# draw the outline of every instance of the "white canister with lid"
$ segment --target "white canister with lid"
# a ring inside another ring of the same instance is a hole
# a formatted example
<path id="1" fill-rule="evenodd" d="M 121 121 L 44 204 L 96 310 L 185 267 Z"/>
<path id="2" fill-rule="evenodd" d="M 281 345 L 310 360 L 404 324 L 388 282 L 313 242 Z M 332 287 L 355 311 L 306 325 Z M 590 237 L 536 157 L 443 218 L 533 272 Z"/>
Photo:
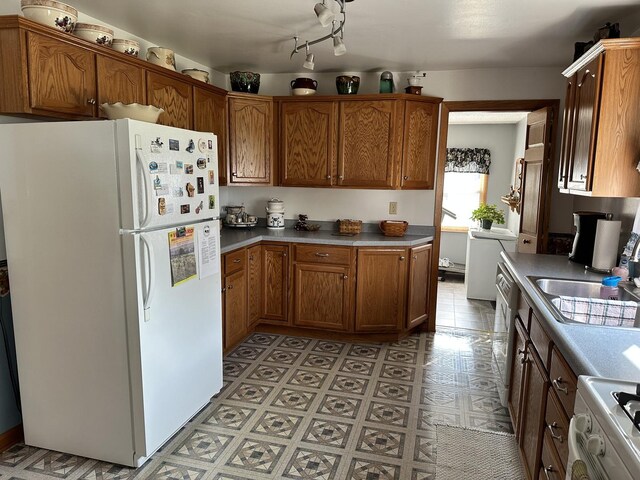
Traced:
<path id="1" fill-rule="evenodd" d="M 284 202 L 276 198 L 272 198 L 267 202 L 267 206 L 266 209 L 267 213 L 275 213 L 280 212 L 284 213 Z"/>

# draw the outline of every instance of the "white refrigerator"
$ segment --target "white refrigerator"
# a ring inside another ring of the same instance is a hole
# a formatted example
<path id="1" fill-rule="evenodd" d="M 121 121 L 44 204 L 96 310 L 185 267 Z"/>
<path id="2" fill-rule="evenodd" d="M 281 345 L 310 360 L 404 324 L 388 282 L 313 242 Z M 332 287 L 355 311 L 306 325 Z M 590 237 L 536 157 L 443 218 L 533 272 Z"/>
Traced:
<path id="1" fill-rule="evenodd" d="M 61 122 L 0 125 L 0 185 L 12 296 L 25 444 L 131 466 L 139 466 L 218 393 L 222 385 L 222 342 L 218 204 L 219 194 L 216 136 L 130 120 Z"/>

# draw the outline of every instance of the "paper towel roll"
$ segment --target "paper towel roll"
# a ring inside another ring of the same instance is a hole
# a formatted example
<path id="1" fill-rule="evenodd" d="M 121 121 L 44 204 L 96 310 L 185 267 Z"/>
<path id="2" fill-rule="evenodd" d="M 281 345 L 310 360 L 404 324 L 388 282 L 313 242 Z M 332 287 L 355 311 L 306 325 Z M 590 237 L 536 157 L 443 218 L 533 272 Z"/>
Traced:
<path id="1" fill-rule="evenodd" d="M 592 262 L 592 267 L 597 269 L 608 270 L 616 266 L 618 246 L 621 228 L 621 221 L 605 220 L 601 219 L 597 221 L 597 225 Z"/>

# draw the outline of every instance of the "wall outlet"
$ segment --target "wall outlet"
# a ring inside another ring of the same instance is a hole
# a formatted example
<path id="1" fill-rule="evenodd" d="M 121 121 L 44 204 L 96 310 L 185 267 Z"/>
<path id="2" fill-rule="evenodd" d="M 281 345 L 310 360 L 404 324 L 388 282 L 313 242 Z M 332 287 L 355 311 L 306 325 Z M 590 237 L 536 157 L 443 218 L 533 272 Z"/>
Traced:
<path id="1" fill-rule="evenodd" d="M 389 214 L 392 215 L 396 215 L 397 213 L 397 202 L 389 202 Z"/>

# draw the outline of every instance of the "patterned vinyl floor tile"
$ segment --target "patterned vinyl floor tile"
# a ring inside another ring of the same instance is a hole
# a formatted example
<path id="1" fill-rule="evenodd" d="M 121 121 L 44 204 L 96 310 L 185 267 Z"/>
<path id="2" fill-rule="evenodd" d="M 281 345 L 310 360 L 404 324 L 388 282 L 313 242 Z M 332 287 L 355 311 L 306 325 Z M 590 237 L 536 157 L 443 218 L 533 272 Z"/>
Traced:
<path id="1" fill-rule="evenodd" d="M 135 469 L 21 445 L 17 445 L 0 454 L 0 479 L 45 480 L 270 480 L 293 479 L 348 480 L 434 480 L 437 455 L 436 425 L 443 423 L 512 433 L 508 412 L 499 401 L 496 379 L 491 366 L 491 336 L 484 333 L 442 328 L 437 334 L 412 335 L 392 344 L 360 344 L 258 333 L 251 335 L 224 359 L 224 389 L 141 468 Z"/>

